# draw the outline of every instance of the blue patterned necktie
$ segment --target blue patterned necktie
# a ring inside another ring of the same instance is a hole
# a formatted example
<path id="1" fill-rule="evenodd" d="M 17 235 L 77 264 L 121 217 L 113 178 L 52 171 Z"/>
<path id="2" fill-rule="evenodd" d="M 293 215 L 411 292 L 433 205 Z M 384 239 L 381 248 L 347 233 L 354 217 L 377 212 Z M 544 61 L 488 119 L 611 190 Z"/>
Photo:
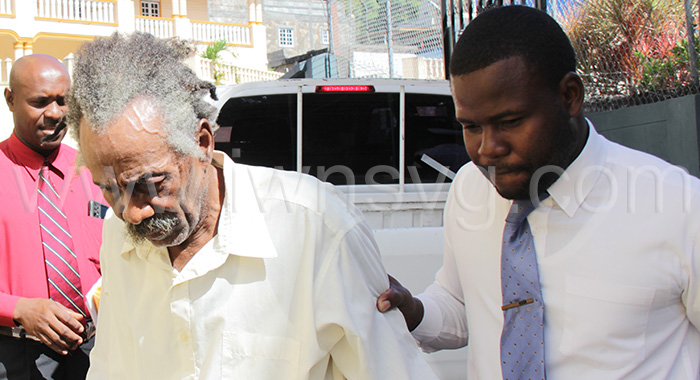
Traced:
<path id="1" fill-rule="evenodd" d="M 544 350 L 544 305 L 541 293 L 536 253 L 527 217 L 530 212 L 535 208 L 529 200 L 525 201 L 518 200 L 513 202 L 504 228 L 501 267 L 504 324 L 501 339 L 501 358 L 503 380 L 530 379 L 545 379 Z"/>

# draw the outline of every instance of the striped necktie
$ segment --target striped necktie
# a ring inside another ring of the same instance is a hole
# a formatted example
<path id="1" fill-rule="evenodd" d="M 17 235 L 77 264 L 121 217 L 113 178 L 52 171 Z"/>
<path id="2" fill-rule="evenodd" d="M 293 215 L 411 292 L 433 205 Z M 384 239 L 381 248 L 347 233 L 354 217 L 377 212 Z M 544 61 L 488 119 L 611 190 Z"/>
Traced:
<path id="1" fill-rule="evenodd" d="M 532 379 L 545 380 L 544 343 L 544 305 L 541 292 L 536 253 L 527 217 L 535 207 L 530 201 L 515 200 L 511 208 L 504 227 L 501 267 L 504 324 L 501 339 L 501 359 L 503 380 Z"/>
<path id="2" fill-rule="evenodd" d="M 61 203 L 59 194 L 51 183 L 49 173 L 49 163 L 45 162 L 39 173 L 39 181 L 37 202 L 39 219 L 48 283 L 49 297 L 53 300 L 86 317 L 86 308 L 81 286 L 76 255 L 73 247 L 73 243 L 65 215 L 59 207 Z"/>

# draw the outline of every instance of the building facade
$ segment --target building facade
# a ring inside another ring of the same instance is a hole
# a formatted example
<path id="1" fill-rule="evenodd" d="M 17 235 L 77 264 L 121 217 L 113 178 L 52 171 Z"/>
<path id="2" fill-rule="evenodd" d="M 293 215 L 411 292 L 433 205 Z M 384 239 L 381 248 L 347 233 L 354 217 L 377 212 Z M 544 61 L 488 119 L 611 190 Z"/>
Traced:
<path id="1" fill-rule="evenodd" d="M 316 51 L 328 48 L 330 41 L 328 5 L 328 0 L 296 0 L 292 1 L 280 0 L 266 0 L 262 5 L 261 9 L 266 29 L 267 52 L 271 67 L 280 67 L 284 61 L 294 57 L 301 56 L 311 51 Z M 209 14 L 212 19 L 228 22 L 241 22 L 246 16 L 244 5 L 246 0 L 209 0 Z"/>
<path id="2" fill-rule="evenodd" d="M 92 39 L 96 36 L 107 36 L 116 31 L 125 32 L 141 31 L 151 33 L 160 38 L 176 37 L 193 41 L 201 51 L 210 43 L 225 39 L 230 54 L 224 56 L 224 61 L 242 68 L 267 71 L 266 36 L 261 17 L 261 0 L 249 0 L 245 9 L 245 18 L 238 23 L 218 22 L 209 18 L 209 3 L 204 0 L 0 0 L 0 57 L 3 61 L 2 82 L 7 80 L 7 66 L 19 57 L 34 53 L 48 54 L 60 59 L 68 58 L 84 42 Z"/>
<path id="3" fill-rule="evenodd" d="M 213 80 L 214 69 L 224 73 L 222 83 L 237 83 L 251 81 L 276 79 L 282 75 L 268 70 L 266 34 L 262 21 L 262 0 L 249 0 L 239 7 L 240 16 L 237 23 L 223 22 L 210 18 L 210 7 L 207 0 L 0 0 L 0 89 L 7 85 L 11 68 L 14 61 L 22 56 L 37 53 L 51 55 L 63 61 L 71 72 L 73 55 L 81 44 L 98 36 L 108 36 L 116 31 L 128 33 L 135 31 L 148 32 L 160 38 L 176 37 L 192 41 L 199 51 L 205 51 L 207 44 L 225 39 L 227 48 L 222 52 L 220 61 L 215 63 L 196 54 L 188 63 L 201 78 Z M 8 137 L 12 127 L 9 111 L 4 105 L 0 110 L 0 138 Z"/>

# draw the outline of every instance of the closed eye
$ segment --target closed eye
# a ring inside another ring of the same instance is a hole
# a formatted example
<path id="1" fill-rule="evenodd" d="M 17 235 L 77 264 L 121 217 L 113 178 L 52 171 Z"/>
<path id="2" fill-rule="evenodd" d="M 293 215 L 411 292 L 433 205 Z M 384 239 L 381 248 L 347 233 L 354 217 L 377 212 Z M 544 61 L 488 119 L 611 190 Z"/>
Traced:
<path id="1" fill-rule="evenodd" d="M 121 193 L 117 185 L 116 184 L 112 185 L 101 185 L 103 184 L 99 185 L 99 186 L 102 191 L 104 197 L 108 202 L 109 203 L 116 199 L 119 199 Z"/>
<path id="2" fill-rule="evenodd" d="M 47 106 L 51 102 L 49 98 L 38 98 L 30 101 L 29 103 L 32 107 L 37 108 L 43 108 Z"/>
<path id="3" fill-rule="evenodd" d="M 135 186 L 135 190 L 140 192 L 147 193 L 153 197 L 157 195 L 159 191 L 163 188 L 166 181 L 169 177 L 168 175 L 162 173 L 158 173 L 153 175 L 146 175 L 141 177 L 136 181 Z"/>
<path id="4" fill-rule="evenodd" d="M 463 129 L 465 132 L 474 133 L 479 133 L 481 130 L 481 126 L 476 124 L 463 124 Z"/>
<path id="5" fill-rule="evenodd" d="M 524 118 L 515 118 L 511 119 L 506 119 L 501 121 L 500 123 L 502 126 L 506 126 L 506 127 L 518 125 L 523 119 Z"/>

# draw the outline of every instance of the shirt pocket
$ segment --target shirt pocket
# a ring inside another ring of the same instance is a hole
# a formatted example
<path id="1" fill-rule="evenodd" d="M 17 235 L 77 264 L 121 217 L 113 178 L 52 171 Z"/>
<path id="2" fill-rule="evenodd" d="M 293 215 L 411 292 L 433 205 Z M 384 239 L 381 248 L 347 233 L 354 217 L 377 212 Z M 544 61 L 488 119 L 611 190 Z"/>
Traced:
<path id="1" fill-rule="evenodd" d="M 566 280 L 565 321 L 559 350 L 564 355 L 601 368 L 613 369 L 637 365 L 645 359 L 645 346 L 646 330 L 655 289 L 651 288 L 632 286 L 569 275 Z"/>
<path id="2" fill-rule="evenodd" d="M 222 369 L 222 379 L 228 380 L 243 379 L 269 380 L 283 379 L 298 380 L 298 365 L 300 353 L 300 342 L 288 338 L 236 332 L 224 332 L 223 338 Z"/>

